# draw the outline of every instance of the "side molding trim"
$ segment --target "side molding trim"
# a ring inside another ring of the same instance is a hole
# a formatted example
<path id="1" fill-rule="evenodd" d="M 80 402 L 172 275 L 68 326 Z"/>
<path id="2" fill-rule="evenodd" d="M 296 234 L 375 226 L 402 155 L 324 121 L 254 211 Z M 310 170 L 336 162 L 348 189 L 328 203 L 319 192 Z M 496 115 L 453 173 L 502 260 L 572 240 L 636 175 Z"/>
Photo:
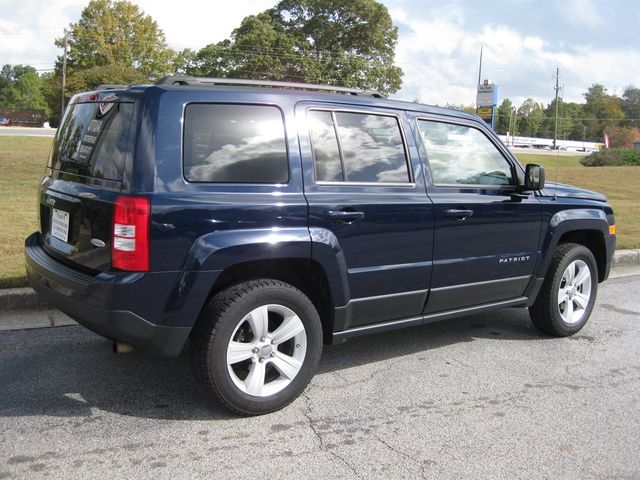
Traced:
<path id="1" fill-rule="evenodd" d="M 333 333 L 333 343 L 340 343 L 346 339 L 362 335 L 381 332 L 413 326 L 417 326 L 448 319 L 461 317 L 478 313 L 510 307 L 523 307 L 527 305 L 528 298 L 524 297 L 513 298 L 513 299 L 476 306 L 463 308 L 442 312 L 378 323 L 364 326 L 351 328 L 343 331 Z"/>

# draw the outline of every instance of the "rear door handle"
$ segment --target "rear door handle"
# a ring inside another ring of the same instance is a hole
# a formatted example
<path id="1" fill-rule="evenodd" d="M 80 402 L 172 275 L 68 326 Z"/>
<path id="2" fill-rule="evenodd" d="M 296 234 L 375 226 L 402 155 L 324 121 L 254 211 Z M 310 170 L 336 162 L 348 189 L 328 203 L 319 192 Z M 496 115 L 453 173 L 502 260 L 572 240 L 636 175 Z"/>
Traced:
<path id="1" fill-rule="evenodd" d="M 326 217 L 331 220 L 336 220 L 350 223 L 364 218 L 364 212 L 357 211 L 335 210 L 330 210 L 326 212 Z"/>
<path id="2" fill-rule="evenodd" d="M 465 218 L 471 217 L 473 214 L 473 210 L 459 209 L 449 209 L 445 211 L 445 215 L 448 217 L 458 219 L 456 220 L 463 221 L 467 219 Z"/>

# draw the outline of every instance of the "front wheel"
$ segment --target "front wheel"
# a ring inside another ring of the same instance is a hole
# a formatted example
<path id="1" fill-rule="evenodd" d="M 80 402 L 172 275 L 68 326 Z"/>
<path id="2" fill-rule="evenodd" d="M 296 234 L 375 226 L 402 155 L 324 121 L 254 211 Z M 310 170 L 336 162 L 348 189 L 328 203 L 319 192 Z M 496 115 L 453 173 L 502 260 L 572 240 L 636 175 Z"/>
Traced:
<path id="1" fill-rule="evenodd" d="M 216 295 L 203 312 L 192 335 L 192 362 L 196 375 L 206 391 L 216 397 L 229 408 L 241 414 L 254 415 L 267 413 L 284 407 L 300 395 L 311 379 L 318 364 L 322 347 L 322 332 L 320 320 L 314 305 L 305 295 L 293 286 L 276 280 L 263 279 L 243 283 L 230 288 Z"/>
<path id="2" fill-rule="evenodd" d="M 590 317 L 595 301 L 598 284 L 597 266 L 593 255 L 589 249 L 579 244 L 568 243 L 560 245 L 554 254 L 547 276 L 533 306 L 529 309 L 531 318 L 534 326 L 548 334 L 561 337 L 575 334 L 582 329 Z"/>

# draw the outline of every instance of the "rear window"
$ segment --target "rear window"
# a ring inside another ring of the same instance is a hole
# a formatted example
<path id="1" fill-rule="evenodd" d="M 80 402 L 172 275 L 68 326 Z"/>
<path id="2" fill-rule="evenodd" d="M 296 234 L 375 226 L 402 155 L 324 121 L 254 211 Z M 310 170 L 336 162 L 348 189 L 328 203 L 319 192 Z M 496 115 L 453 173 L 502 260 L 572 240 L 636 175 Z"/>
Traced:
<path id="1" fill-rule="evenodd" d="M 65 173 L 120 181 L 123 177 L 126 159 L 132 152 L 132 142 L 130 132 L 133 110 L 133 103 L 117 103 L 104 102 L 100 103 L 77 103 L 69 106 L 55 139 L 50 162 L 50 167 Z"/>
<path id="2" fill-rule="evenodd" d="M 186 107 L 184 130 L 184 175 L 187 180 L 193 182 L 228 183 L 262 183 L 275 184 L 288 182 L 288 162 L 283 119 L 280 111 L 277 107 L 253 105 L 191 104 Z"/>

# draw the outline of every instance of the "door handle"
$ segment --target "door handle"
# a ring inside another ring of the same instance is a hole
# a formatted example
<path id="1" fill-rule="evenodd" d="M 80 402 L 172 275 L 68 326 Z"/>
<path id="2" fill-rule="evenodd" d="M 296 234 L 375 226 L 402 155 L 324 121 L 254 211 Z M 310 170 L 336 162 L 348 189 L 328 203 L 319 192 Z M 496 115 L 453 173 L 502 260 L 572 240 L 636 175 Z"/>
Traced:
<path id="1" fill-rule="evenodd" d="M 447 209 L 449 210 L 445 210 L 445 216 L 452 218 L 454 218 L 460 221 L 464 221 L 465 220 L 473 215 L 473 210 L 459 209 Z"/>
<path id="2" fill-rule="evenodd" d="M 357 211 L 337 210 L 328 210 L 325 216 L 329 219 L 351 223 L 357 220 L 360 220 L 364 218 L 364 212 Z"/>

